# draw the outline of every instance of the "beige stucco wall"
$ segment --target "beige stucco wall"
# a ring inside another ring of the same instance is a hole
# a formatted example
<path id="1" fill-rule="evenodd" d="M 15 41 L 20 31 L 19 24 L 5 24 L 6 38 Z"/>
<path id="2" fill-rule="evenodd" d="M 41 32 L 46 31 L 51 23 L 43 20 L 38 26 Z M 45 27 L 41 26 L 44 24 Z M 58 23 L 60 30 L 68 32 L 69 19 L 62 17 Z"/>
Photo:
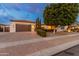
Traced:
<path id="1" fill-rule="evenodd" d="M 11 22 L 10 27 L 10 32 L 16 32 L 16 26 L 14 25 L 17 25 L 13 22 Z"/>
<path id="2" fill-rule="evenodd" d="M 55 29 L 55 26 L 52 26 L 53 27 L 51 28 L 51 26 L 44 25 L 42 25 L 42 27 L 49 30 L 52 29 Z"/>
<path id="3" fill-rule="evenodd" d="M 19 22 L 11 22 L 10 27 L 10 32 L 16 32 L 16 24 L 20 24 L 31 25 L 31 31 L 34 32 L 35 27 L 35 23 L 31 23 Z"/>
<path id="4" fill-rule="evenodd" d="M 35 30 L 35 24 L 32 24 L 31 29 L 32 32 L 36 31 Z"/>

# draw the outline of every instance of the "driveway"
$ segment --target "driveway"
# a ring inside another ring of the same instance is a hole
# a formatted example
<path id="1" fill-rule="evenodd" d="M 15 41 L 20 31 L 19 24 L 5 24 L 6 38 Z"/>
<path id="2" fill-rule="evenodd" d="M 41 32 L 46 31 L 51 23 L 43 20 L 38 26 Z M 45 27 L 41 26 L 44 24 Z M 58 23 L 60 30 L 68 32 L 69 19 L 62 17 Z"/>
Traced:
<path id="1" fill-rule="evenodd" d="M 23 40 L 28 40 L 38 38 L 42 38 L 35 33 L 37 32 L 17 32 L 13 33 L 7 32 L 0 32 L 0 42 L 10 42 Z"/>
<path id="2" fill-rule="evenodd" d="M 10 33 L 8 32 L 0 32 L 0 36 L 3 35 Z"/>

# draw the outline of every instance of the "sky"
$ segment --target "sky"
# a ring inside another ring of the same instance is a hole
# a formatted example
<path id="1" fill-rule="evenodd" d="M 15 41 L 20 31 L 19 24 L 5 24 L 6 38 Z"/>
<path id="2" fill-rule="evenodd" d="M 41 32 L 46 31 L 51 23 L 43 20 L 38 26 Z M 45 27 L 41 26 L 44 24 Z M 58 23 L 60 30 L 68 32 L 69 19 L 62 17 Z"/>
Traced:
<path id="1" fill-rule="evenodd" d="M 38 18 L 39 17 L 42 21 L 43 23 L 43 12 L 47 4 L 45 3 L 36 3 L 38 4 L 34 3 L 36 4 L 32 3 L 22 3 L 24 4 L 20 3 L 15 3 L 17 4 L 12 3 L 6 4 L 8 3 L 2 4 L 4 3 L 1 4 L 0 2 L 0 23 L 3 24 L 10 24 L 10 20 L 30 20 L 35 21 L 37 17 Z M 78 21 L 79 17 L 77 17 L 78 22 L 79 20 Z"/>
<path id="2" fill-rule="evenodd" d="M 8 4 L 0 4 L 0 23 L 5 24 L 9 24 L 10 22 L 10 20 L 30 20 L 35 21 L 37 17 L 38 18 L 39 17 L 43 22 L 43 14 L 44 8 L 45 8 L 47 4 L 43 3 L 36 3 L 38 4 L 34 3 L 36 4 L 32 3 L 22 3 L 24 4 L 20 3 L 14 4 L 13 2 L 12 4 L 10 3 Z"/>

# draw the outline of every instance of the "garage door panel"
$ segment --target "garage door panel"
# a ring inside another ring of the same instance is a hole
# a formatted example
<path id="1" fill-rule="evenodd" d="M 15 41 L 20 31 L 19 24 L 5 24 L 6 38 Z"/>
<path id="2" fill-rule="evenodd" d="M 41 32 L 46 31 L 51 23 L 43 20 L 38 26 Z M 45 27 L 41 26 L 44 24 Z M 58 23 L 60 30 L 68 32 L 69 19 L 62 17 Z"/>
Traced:
<path id="1" fill-rule="evenodd" d="M 31 25 L 26 25 L 20 24 L 16 24 L 16 32 L 22 32 L 31 31 Z"/>

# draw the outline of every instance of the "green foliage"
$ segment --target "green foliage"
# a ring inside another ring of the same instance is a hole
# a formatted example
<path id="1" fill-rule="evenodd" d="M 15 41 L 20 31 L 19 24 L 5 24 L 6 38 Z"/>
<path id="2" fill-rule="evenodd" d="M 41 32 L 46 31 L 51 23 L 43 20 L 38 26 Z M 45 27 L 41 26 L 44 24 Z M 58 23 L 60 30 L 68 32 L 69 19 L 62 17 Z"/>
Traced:
<path id="1" fill-rule="evenodd" d="M 55 4 L 51 4 L 49 5 L 45 8 L 43 16 L 44 16 L 44 23 L 47 25 L 56 25 L 54 26 L 63 25 L 61 26 L 69 25 L 75 22 L 76 20 L 77 15 L 78 17 L 79 8 L 79 4 L 75 3 L 62 3 L 58 4 L 59 3 Z"/>
<path id="2" fill-rule="evenodd" d="M 36 20 L 36 29 L 40 29 L 41 27 L 41 19 L 40 21 L 38 17 Z"/>
<path id="3" fill-rule="evenodd" d="M 40 21 L 38 17 L 36 20 L 36 30 L 37 34 L 43 37 L 46 37 L 46 31 L 44 31 L 41 27 L 41 19 Z"/>
<path id="4" fill-rule="evenodd" d="M 46 35 L 46 31 L 45 31 L 41 29 L 37 29 L 37 34 L 43 37 L 44 37 L 48 36 Z"/>

